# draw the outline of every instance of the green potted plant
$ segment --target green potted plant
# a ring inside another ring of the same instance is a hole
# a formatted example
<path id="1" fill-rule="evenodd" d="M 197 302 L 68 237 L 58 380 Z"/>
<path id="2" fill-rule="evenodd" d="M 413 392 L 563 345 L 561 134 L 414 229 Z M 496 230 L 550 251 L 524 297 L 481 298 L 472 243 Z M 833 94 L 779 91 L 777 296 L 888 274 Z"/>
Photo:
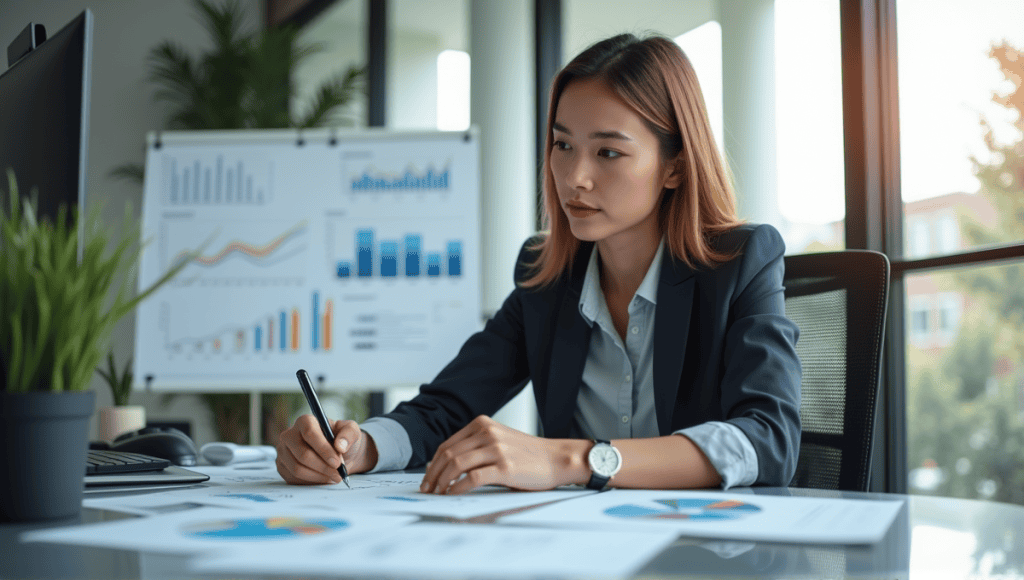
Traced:
<path id="1" fill-rule="evenodd" d="M 94 394 L 87 386 L 105 350 L 114 325 L 144 299 L 178 273 L 193 256 L 177 264 L 150 287 L 135 294 L 132 272 L 140 253 L 137 233 L 130 233 L 120 241 L 112 240 L 108 229 L 102 227 L 96 208 L 85 217 L 77 209 L 70 218 L 65 207 L 54 221 L 38 218 L 34 205 L 21 199 L 12 169 L 7 170 L 10 206 L 0 209 L 0 371 L 3 379 L 0 395 L 0 518 L 8 521 L 28 521 L 72 517 L 80 512 L 87 445 L 88 423 L 94 408 Z M 124 232 L 139 231 L 127 210 Z"/>
<path id="2" fill-rule="evenodd" d="M 110 351 L 107 358 L 107 369 L 97 368 L 96 372 L 109 384 L 113 398 L 113 406 L 104 407 L 100 409 L 98 419 L 98 437 L 102 440 L 111 441 L 119 435 L 140 429 L 146 426 L 145 406 L 139 405 L 129 405 L 133 377 L 131 356 L 125 366 L 123 372 L 119 372 L 115 363 L 114 354 Z"/>
<path id="3" fill-rule="evenodd" d="M 193 0 L 197 19 L 210 36 L 211 48 L 194 56 L 183 46 L 166 39 L 151 49 L 148 58 L 151 68 L 149 79 L 159 87 L 154 98 L 170 105 L 165 128 L 173 130 L 199 130 L 308 128 L 355 124 L 343 112 L 364 89 L 364 68 L 350 65 L 319 85 L 307 102 L 292 107 L 297 91 L 291 75 L 302 62 L 323 49 L 322 45 L 299 42 L 299 29 L 292 26 L 272 27 L 246 34 L 246 11 L 237 0 Z M 248 441 L 249 395 L 242 393 L 206 393 L 201 398 L 212 413 L 219 440 L 240 443 L 275 444 L 278 434 L 288 426 L 291 414 L 306 405 L 300 394 L 262 394 L 262 441 Z M 141 185 L 144 181 L 144 169 L 141 164 L 127 163 L 113 169 L 110 175 L 131 180 Z M 346 397 L 346 406 L 366 408 L 365 394 Z"/>

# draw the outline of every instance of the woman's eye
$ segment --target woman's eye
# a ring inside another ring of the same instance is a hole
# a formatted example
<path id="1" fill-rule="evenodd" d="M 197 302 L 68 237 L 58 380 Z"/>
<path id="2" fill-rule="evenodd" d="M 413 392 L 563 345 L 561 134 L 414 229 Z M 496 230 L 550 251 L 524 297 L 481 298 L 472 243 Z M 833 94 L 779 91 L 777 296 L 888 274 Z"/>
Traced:
<path id="1" fill-rule="evenodd" d="M 599 156 L 604 157 L 609 159 L 613 159 L 621 157 L 622 155 L 621 153 L 613 150 L 607 149 L 601 149 L 598 153 Z"/>
<path id="2" fill-rule="evenodd" d="M 569 149 L 569 145 L 565 142 L 560 140 L 556 140 L 553 144 L 553 148 L 557 150 L 567 150 Z"/>

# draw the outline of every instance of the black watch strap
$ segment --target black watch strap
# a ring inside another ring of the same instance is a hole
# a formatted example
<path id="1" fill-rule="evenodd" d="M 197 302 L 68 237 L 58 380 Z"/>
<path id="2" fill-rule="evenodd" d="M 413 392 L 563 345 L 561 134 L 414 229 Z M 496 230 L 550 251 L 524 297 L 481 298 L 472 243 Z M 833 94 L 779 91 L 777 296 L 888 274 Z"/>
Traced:
<path id="1" fill-rule="evenodd" d="M 605 488 L 611 477 L 608 477 L 599 475 L 592 470 L 592 474 L 586 486 L 588 489 L 597 490 L 599 491 Z M 595 440 L 595 445 L 600 444 L 606 444 L 610 445 L 610 441 L 604 440 Z M 589 458 L 588 460 L 588 466 L 589 464 Z"/>

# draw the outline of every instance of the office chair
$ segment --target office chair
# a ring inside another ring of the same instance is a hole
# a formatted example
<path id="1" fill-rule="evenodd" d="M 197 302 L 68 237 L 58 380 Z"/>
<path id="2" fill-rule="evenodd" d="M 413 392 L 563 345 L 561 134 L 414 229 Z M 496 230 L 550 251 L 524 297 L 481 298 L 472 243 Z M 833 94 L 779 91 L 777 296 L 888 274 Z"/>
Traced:
<path id="1" fill-rule="evenodd" d="M 790 486 L 835 490 L 867 491 L 868 486 L 875 414 L 880 388 L 881 362 L 889 282 L 889 262 L 885 254 L 863 250 L 785 256 L 785 312 L 801 328 L 796 350 L 803 370 L 801 401 L 801 445 L 796 472 Z"/>

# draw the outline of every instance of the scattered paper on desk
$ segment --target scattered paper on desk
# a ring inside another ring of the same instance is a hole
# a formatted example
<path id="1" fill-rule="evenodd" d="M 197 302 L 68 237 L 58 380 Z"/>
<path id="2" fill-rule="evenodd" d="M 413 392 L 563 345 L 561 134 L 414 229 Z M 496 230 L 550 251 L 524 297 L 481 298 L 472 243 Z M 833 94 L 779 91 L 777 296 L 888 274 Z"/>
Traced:
<path id="1" fill-rule="evenodd" d="M 307 508 L 321 508 L 339 512 L 404 513 L 459 518 L 468 518 L 555 501 L 579 497 L 596 492 L 579 488 L 538 492 L 515 492 L 503 487 L 488 486 L 463 495 L 436 495 L 419 493 L 422 474 L 390 473 L 354 475 L 350 477 L 352 490 L 342 484 L 312 486 L 290 485 L 281 480 L 219 485 L 179 492 L 169 491 L 162 497 L 203 504 L 246 509 L 258 506 L 275 504 Z M 100 507 L 114 507 L 115 503 L 110 503 Z"/>
<path id="2" fill-rule="evenodd" d="M 359 537 L 376 537 L 381 531 L 402 526 L 417 518 L 409 516 L 365 514 L 342 514 L 320 510 L 280 509 L 275 506 L 248 511 L 226 508 L 211 508 L 193 509 L 119 521 L 32 531 L 22 534 L 21 540 L 167 553 L 189 554 L 250 547 L 257 551 L 284 553 L 301 548 L 303 544 L 315 538 L 346 542 Z"/>
<path id="3" fill-rule="evenodd" d="M 244 463 L 221 466 L 203 465 L 191 467 L 188 469 L 210 476 L 208 484 L 215 485 L 263 482 L 284 482 L 283 478 L 278 474 L 275 463 L 269 462 L 255 462 L 253 463 Z"/>
<path id="4" fill-rule="evenodd" d="M 629 576 L 671 543 L 677 535 L 672 531 L 641 533 L 614 531 L 599 532 L 595 531 L 451 524 L 418 523 L 385 533 L 353 539 L 336 537 L 310 541 L 294 549 L 260 551 L 252 547 L 213 557 L 194 560 L 191 566 L 195 572 L 234 574 L 333 575 L 416 577 L 554 577 L 616 578 Z"/>
<path id="5" fill-rule="evenodd" d="M 903 501 L 835 499 L 721 493 L 710 491 L 688 491 L 612 490 L 567 502 L 557 503 L 502 518 L 503 523 L 522 523 L 612 529 L 645 531 L 658 529 L 676 531 L 679 535 L 742 540 L 834 544 L 868 544 L 876 542 L 883 537 L 903 505 Z"/>

